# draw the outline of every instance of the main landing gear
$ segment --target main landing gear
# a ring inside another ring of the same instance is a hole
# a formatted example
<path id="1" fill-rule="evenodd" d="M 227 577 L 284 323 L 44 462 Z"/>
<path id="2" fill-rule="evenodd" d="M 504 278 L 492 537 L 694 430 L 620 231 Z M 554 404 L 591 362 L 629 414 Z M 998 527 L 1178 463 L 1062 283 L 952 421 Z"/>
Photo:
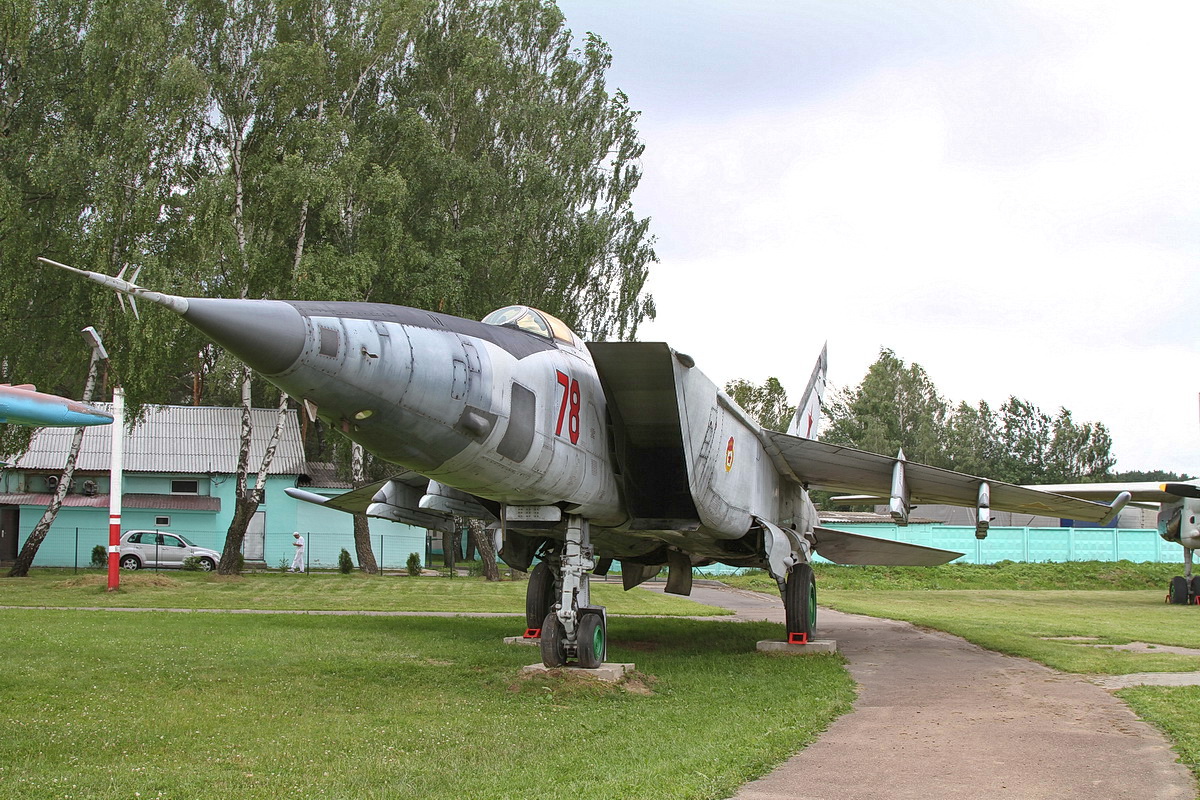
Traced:
<path id="1" fill-rule="evenodd" d="M 561 551 L 552 553 L 533 568 L 527 590 L 526 615 L 528 628 L 540 628 L 540 645 L 543 664 L 547 667 L 561 667 L 573 661 L 582 668 L 595 669 L 603 663 L 606 652 L 606 616 L 604 607 L 590 605 L 589 574 L 595 567 L 587 520 L 573 514 L 568 520 L 565 542 Z"/>
<path id="2" fill-rule="evenodd" d="M 815 638 L 817 609 L 816 584 L 811 564 L 799 563 L 792 568 L 787 577 L 782 593 L 785 609 L 787 640 L 789 644 L 807 644 Z"/>
<path id="3" fill-rule="evenodd" d="M 1185 605 L 1200 604 L 1200 576 L 1193 576 L 1192 572 L 1193 564 L 1193 551 L 1188 548 L 1184 548 L 1185 575 L 1181 576 L 1176 576 L 1171 579 L 1166 599 L 1167 603 Z"/>

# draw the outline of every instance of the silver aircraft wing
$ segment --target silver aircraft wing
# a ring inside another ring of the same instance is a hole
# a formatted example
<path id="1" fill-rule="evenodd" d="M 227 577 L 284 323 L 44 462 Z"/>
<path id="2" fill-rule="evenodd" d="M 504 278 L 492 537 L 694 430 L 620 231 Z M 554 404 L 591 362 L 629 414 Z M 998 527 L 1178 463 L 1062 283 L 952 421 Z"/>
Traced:
<path id="1" fill-rule="evenodd" d="M 783 473 L 812 489 L 861 494 L 859 501 L 868 502 L 878 499 L 886 503 L 890 496 L 898 458 L 763 430 L 764 443 Z M 977 505 L 980 486 L 985 483 L 990 490 L 990 509 L 1050 516 L 1081 521 L 1103 522 L 1113 513 L 1113 507 L 1107 504 L 991 480 L 904 460 L 904 474 L 912 503 L 957 505 L 970 507 Z"/>
<path id="2" fill-rule="evenodd" d="M 821 527 L 814 527 L 813 531 L 816 539 L 814 548 L 819 555 L 837 564 L 852 565 L 930 566 L 945 564 L 965 554 L 946 550 Z"/>
<path id="3" fill-rule="evenodd" d="M 1023 487 L 1086 499 L 1101 499 L 1113 496 L 1122 491 L 1129 492 L 1133 502 L 1137 504 L 1173 502 L 1182 497 L 1191 497 L 1200 496 L 1200 482 L 1193 480 L 1182 482 L 1167 482 L 1161 481 L 1118 483 L 1066 484 L 1031 486 Z"/>

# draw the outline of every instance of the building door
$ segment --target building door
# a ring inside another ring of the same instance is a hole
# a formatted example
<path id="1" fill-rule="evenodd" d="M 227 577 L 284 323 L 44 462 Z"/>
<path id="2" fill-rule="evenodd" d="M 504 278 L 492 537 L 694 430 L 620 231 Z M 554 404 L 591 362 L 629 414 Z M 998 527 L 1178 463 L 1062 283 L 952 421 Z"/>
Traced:
<path id="1" fill-rule="evenodd" d="M 243 555 L 246 562 L 265 564 L 265 512 L 257 511 L 249 522 L 243 544 Z"/>
<path id="2" fill-rule="evenodd" d="M 19 525 L 19 506 L 9 505 L 0 507 L 0 562 L 6 562 L 15 561 L 18 551 Z"/>

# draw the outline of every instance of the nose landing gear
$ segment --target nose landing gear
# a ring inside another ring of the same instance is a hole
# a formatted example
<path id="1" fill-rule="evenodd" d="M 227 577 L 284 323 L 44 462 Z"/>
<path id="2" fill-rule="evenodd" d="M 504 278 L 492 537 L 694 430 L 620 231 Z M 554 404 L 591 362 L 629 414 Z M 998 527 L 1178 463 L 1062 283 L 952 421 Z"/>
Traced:
<path id="1" fill-rule="evenodd" d="M 550 668 L 564 666 L 573 660 L 582 668 L 595 669 L 603 663 L 606 655 L 606 613 L 603 607 L 590 605 L 590 572 L 595 568 L 587 520 L 573 514 L 569 519 L 564 547 L 558 562 L 558 576 L 554 576 L 554 558 L 544 561 L 536 567 L 527 590 L 527 614 L 537 613 L 531 609 L 545 606 L 553 591 L 546 586 L 560 586 L 556 601 L 541 622 L 540 645 L 543 665 Z"/>

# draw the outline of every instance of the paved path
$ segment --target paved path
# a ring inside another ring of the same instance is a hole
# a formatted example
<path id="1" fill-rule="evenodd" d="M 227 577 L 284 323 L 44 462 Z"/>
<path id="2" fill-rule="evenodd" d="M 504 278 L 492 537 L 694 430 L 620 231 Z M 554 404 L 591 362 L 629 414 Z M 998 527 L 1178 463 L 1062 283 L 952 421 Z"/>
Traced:
<path id="1" fill-rule="evenodd" d="M 1177 761 L 1165 738 L 1104 689 L 1084 679 L 1027 661 L 990 652 L 948 634 L 919 630 L 910 624 L 820 609 L 820 637 L 836 639 L 860 691 L 852 712 L 842 716 L 814 743 L 767 776 L 743 787 L 734 800 L 935 800 L 969 798 L 1037 800 L 1079 797 L 1136 800 L 1197 797 L 1190 773 Z M 782 605 L 776 599 L 752 593 L 695 587 L 693 600 L 736 609 L 738 618 L 782 620 Z M 803 698 L 797 698 L 797 713 L 803 713 Z"/>

